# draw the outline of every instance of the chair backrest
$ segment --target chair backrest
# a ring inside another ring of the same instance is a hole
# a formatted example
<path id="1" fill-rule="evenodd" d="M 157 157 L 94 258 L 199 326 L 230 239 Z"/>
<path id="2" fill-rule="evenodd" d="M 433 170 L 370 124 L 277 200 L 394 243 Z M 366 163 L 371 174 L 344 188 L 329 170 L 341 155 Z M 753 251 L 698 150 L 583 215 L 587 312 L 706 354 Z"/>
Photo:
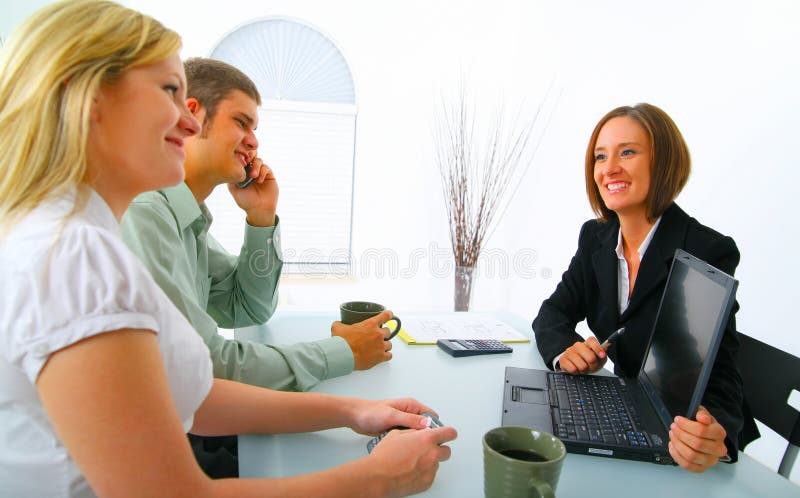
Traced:
<path id="1" fill-rule="evenodd" d="M 743 384 L 744 396 L 754 417 L 779 434 L 789 442 L 789 446 L 778 471 L 787 478 L 800 447 L 800 412 L 786 403 L 792 390 L 800 390 L 800 359 L 794 356 L 739 332 L 741 346 L 739 353 L 739 366 Z"/>

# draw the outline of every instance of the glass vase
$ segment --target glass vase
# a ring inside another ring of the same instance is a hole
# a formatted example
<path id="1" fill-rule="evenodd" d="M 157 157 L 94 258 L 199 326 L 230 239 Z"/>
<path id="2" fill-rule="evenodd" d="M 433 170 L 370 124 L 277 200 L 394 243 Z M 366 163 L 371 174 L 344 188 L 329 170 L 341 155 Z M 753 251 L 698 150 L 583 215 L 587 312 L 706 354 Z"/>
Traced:
<path id="1" fill-rule="evenodd" d="M 454 291 L 454 307 L 455 311 L 468 311 L 471 304 L 472 289 L 475 273 L 475 266 L 455 266 Z"/>

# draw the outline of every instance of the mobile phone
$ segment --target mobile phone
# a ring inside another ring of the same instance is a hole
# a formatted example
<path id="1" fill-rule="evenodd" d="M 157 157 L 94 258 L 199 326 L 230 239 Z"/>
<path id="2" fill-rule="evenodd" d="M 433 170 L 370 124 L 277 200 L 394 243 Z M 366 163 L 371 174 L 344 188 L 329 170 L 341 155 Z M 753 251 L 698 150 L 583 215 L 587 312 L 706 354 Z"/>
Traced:
<path id="1" fill-rule="evenodd" d="M 398 429 L 408 429 L 405 427 L 396 427 L 387 431 L 378 436 L 375 437 L 370 440 L 367 445 L 367 450 L 370 454 L 374 448 L 391 430 Z M 428 428 L 443 427 L 443 423 L 433 414 L 429 412 L 424 412 L 421 414 L 429 419 Z"/>
<path id="2" fill-rule="evenodd" d="M 238 188 L 245 188 L 251 184 L 255 179 L 255 178 L 249 176 L 250 174 L 251 169 L 252 165 L 252 161 L 245 166 L 246 179 L 242 181 L 237 183 Z"/>

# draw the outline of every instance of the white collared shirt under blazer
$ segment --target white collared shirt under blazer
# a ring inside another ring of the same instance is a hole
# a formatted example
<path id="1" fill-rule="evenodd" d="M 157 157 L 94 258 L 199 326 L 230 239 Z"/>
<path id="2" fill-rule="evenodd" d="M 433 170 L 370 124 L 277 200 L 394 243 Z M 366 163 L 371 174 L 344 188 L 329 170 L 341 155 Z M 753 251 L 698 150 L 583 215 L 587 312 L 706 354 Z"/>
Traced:
<path id="1" fill-rule="evenodd" d="M 74 214 L 77 191 L 41 205 L 19 222 L 0 243 L 0 495 L 12 497 L 92 497 L 93 493 L 54 431 L 38 397 L 35 382 L 50 354 L 91 336 L 121 329 L 148 329 L 156 333 L 171 392 L 185 431 L 192 426 L 194 413 L 211 389 L 212 373 L 208 350 L 202 340 L 120 239 L 118 222 L 109 207 L 97 193 L 89 190 L 86 204 Z"/>

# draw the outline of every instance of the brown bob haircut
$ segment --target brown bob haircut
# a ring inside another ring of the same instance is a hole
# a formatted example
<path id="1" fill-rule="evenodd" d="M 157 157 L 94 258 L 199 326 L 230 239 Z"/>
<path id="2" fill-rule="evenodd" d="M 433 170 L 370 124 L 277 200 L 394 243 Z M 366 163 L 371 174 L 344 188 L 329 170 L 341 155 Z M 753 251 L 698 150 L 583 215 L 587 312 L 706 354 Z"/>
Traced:
<path id="1" fill-rule="evenodd" d="M 690 175 L 691 167 L 690 153 L 681 133 L 671 118 L 661 108 L 645 103 L 640 103 L 633 106 L 624 106 L 614 109 L 602 117 L 593 130 L 586 152 L 585 161 L 585 177 L 587 194 L 591 207 L 601 222 L 606 222 L 617 215 L 607 208 L 594 181 L 595 149 L 598 136 L 603 126 L 612 119 L 619 117 L 628 117 L 640 124 L 647 134 L 652 148 L 650 170 L 651 177 L 650 188 L 646 201 L 648 207 L 647 216 L 650 223 L 658 218 L 673 202 L 687 182 Z"/>
<path id="2" fill-rule="evenodd" d="M 203 136 L 206 131 L 206 124 L 212 121 L 219 103 L 229 97 L 230 93 L 236 90 L 242 91 L 255 101 L 257 105 L 261 106 L 261 98 L 256 86 L 250 78 L 241 71 L 233 66 L 224 62 L 207 58 L 194 57 L 186 60 L 184 66 L 187 82 L 186 98 L 195 98 L 206 111 L 203 126 Z"/>

